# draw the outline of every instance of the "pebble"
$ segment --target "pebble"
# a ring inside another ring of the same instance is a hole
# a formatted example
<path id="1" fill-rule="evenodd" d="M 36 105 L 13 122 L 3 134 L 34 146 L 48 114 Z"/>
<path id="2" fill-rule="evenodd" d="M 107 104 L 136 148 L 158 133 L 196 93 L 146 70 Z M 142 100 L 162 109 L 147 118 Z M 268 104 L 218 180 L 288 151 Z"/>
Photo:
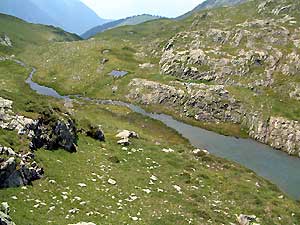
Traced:
<path id="1" fill-rule="evenodd" d="M 87 187 L 87 185 L 83 183 L 79 183 L 78 186 L 82 188 L 85 187 Z"/>
<path id="2" fill-rule="evenodd" d="M 111 179 L 110 180 L 109 178 L 108 183 L 112 185 L 116 185 L 117 183 L 115 180 Z"/>

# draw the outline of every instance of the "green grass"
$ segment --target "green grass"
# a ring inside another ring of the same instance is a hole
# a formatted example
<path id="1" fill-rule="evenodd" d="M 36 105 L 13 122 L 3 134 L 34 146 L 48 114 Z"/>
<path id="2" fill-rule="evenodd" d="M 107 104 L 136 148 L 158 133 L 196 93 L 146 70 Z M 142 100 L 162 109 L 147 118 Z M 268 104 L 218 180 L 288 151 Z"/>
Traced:
<path id="1" fill-rule="evenodd" d="M 254 173 L 235 164 L 212 156 L 206 156 L 197 161 L 191 154 L 192 148 L 185 139 L 172 130 L 157 122 L 132 112 L 127 109 L 114 106 L 75 105 L 76 112 L 74 116 L 77 120 L 79 126 L 85 125 L 86 121 L 91 121 L 95 124 L 101 124 L 106 134 L 106 143 L 101 143 L 80 134 L 78 153 L 72 154 L 62 151 L 52 151 L 40 150 L 36 152 L 38 162 L 45 168 L 46 174 L 45 178 L 36 182 L 26 190 L 14 189 L 0 190 L 0 198 L 4 201 L 8 201 L 12 208 L 12 217 L 17 224 L 63 224 L 76 223 L 80 221 L 91 221 L 97 224 L 114 224 L 118 223 L 131 224 L 187 224 L 189 220 L 194 224 L 207 224 L 209 219 L 214 224 L 236 222 L 235 214 L 245 213 L 258 215 L 262 224 L 294 224 L 300 218 L 299 205 L 291 200 L 277 198 L 281 194 L 274 185 L 258 177 Z M 116 144 L 117 140 L 114 136 L 118 130 L 126 128 L 138 132 L 142 138 L 133 140 L 129 150 L 125 151 Z M 164 148 L 172 148 L 176 152 L 168 154 L 160 151 Z M 125 201 L 133 193 L 139 198 L 132 202 Z M 79 213 L 72 216 L 68 211 L 73 208 L 79 208 Z M 113 186 L 106 183 L 109 178 L 116 180 L 118 185 Z M 153 185 L 149 184 L 151 175 L 155 175 L 158 179 Z M 172 185 L 178 185 L 183 189 L 180 195 Z M 129 216 L 141 218 L 141 221 L 135 222 Z M 67 192 L 68 199 L 62 199 L 62 192 Z M 85 183 L 88 187 L 80 188 L 77 183 Z M 138 153 L 131 150 L 139 148 L 144 149 Z M 39 201 L 46 204 L 34 207 Z M 48 180 L 55 180 L 57 184 L 50 184 Z M 255 186 L 256 181 L 260 183 L 261 189 Z M 145 193 L 143 189 L 151 190 L 150 194 Z M 55 206 L 55 210 L 49 211 L 50 206 Z M 280 222 L 275 214 L 283 218 Z M 97 214 L 88 216 L 89 211 Z M 115 163 L 116 157 L 121 163 Z M 82 200 L 73 200 L 79 196 Z M 17 195 L 17 200 L 10 199 Z M 165 192 L 157 192 L 158 188 Z M 153 129 L 157 132 L 148 132 Z M 70 214 L 69 220 L 65 217 Z M 79 204 L 86 201 L 85 205 Z"/>
<path id="2" fill-rule="evenodd" d="M 142 116 L 122 107 L 84 104 L 74 104 L 73 116 L 79 128 L 84 127 L 88 124 L 101 125 L 106 135 L 106 143 L 101 143 L 82 135 L 79 136 L 78 152 L 73 154 L 60 150 L 52 152 L 41 149 L 35 152 L 37 161 L 46 171 L 45 177 L 26 189 L 16 188 L 0 190 L 0 199 L 9 203 L 12 209 L 11 215 L 16 224 L 27 225 L 56 224 L 65 225 L 82 221 L 90 221 L 99 224 L 151 224 L 155 225 L 170 224 L 221 224 L 237 223 L 235 214 L 255 214 L 261 219 L 260 224 L 297 224 L 300 220 L 300 205 L 286 196 L 279 198 L 282 194 L 274 185 L 257 176 L 251 171 L 231 162 L 209 155 L 197 160 L 191 153 L 193 147 L 181 136 L 161 123 Z M 80 94 L 97 98 L 126 100 L 129 82 L 134 78 L 142 78 L 167 83 L 177 78 L 159 75 L 159 68 L 158 64 L 162 47 L 177 32 L 186 30 L 220 26 L 218 20 L 224 22 L 222 26 L 230 26 L 242 22 L 250 16 L 257 17 L 256 13 L 246 7 L 238 7 L 231 10 L 224 8 L 215 10 L 212 17 L 203 20 L 201 12 L 195 16 L 201 18 L 200 25 L 190 28 L 195 18 L 188 18 L 180 22 L 163 19 L 136 26 L 128 26 L 108 31 L 89 41 L 67 42 L 58 43 L 53 40 L 67 40 L 64 35 L 59 38 L 43 26 L 26 24 L 15 19 L 16 25 L 5 25 L 5 20 L 0 20 L 0 31 L 8 33 L 16 44 L 14 50 L 0 48 L 3 54 L 16 52 L 17 56 L 38 69 L 34 79 L 40 83 L 54 88 L 63 94 Z M 34 118 L 47 108 L 59 108 L 65 112 L 63 102 L 50 98 L 42 97 L 31 91 L 24 82 L 30 71 L 12 62 L 0 62 L 0 96 L 14 101 L 14 112 Z M 250 108 L 265 105 L 263 109 L 268 114 L 283 115 L 289 118 L 298 118 L 298 103 L 291 101 L 275 92 L 265 89 L 262 96 L 254 96 L 248 89 L 229 87 L 230 92 L 240 100 L 248 103 Z M 205 124 L 176 115 L 176 111 L 156 106 L 149 106 L 148 110 L 168 113 L 183 121 L 229 135 L 239 136 L 245 133 L 239 126 L 230 124 Z M 18 137 L 16 133 L 1 130 L 0 135 L 0 144 L 12 147 L 18 151 L 28 150 L 28 139 Z M 116 133 L 124 128 L 138 132 L 141 138 L 132 140 L 132 144 L 126 152 L 117 144 Z M 114 69 L 127 70 L 129 75 L 120 79 L 114 79 L 107 74 Z M 148 62 L 155 64 L 153 68 L 140 70 L 139 65 Z M 276 80 L 278 86 L 283 87 L 287 84 L 279 74 Z M 168 154 L 160 151 L 164 148 L 172 148 L 176 152 Z M 132 202 L 125 201 L 133 193 L 139 198 Z M 106 183 L 109 178 L 117 180 L 117 185 L 113 186 Z M 72 215 L 67 212 L 73 208 L 79 208 L 79 213 Z M 149 184 L 151 175 L 155 175 L 158 179 L 154 184 Z M 178 193 L 172 185 L 179 185 L 182 189 L 182 194 Z M 102 67 L 101 62 L 104 57 L 110 60 Z M 88 187 L 80 188 L 77 183 L 85 183 Z M 139 217 L 141 221 L 134 222 L 130 217 Z M 118 90 L 113 94 L 112 87 L 118 85 Z M 142 189 L 152 189 L 150 194 L 145 193 Z M 247 6 L 253 7 L 256 2 L 249 2 Z M 51 184 L 48 180 L 55 180 L 56 184 Z M 103 54 L 103 50 L 109 50 L 108 54 Z M 83 200 L 73 200 L 77 196 Z M 229 17 L 233 20 L 222 20 Z M 64 200 L 62 195 L 69 196 Z M 158 188 L 165 191 L 159 193 Z M 17 200 L 11 199 L 17 195 Z M 260 188 L 255 185 L 258 181 Z"/>

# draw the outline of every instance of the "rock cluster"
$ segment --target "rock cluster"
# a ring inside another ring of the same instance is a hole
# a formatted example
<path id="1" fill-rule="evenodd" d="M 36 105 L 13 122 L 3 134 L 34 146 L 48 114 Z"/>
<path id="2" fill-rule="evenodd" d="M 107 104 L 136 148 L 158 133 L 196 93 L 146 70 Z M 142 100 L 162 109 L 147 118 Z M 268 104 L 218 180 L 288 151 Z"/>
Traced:
<path id="1" fill-rule="evenodd" d="M 26 127 L 29 131 L 31 138 L 30 149 L 35 150 L 43 147 L 49 150 L 55 150 L 61 148 L 66 150 L 70 152 L 76 152 L 77 148 L 77 130 L 75 122 L 69 115 L 65 114 L 60 114 L 53 112 L 48 113 L 44 113 L 39 119 Z"/>
<path id="2" fill-rule="evenodd" d="M 15 130 L 20 134 L 24 134 L 26 131 L 26 126 L 27 126 L 33 122 L 33 120 L 26 118 L 23 116 L 16 115 L 12 110 L 12 106 L 13 102 L 11 101 L 0 97 L 0 128 L 10 130 Z"/>
<path id="3" fill-rule="evenodd" d="M 0 188 L 4 188 L 17 187 L 26 185 L 31 184 L 32 181 L 42 178 L 44 172 L 42 168 L 40 168 L 34 160 L 34 153 L 28 153 L 23 155 L 21 154 L 16 154 L 11 148 L 0 147 L 2 150 L 0 156 Z M 8 151 L 3 151 L 4 148 Z"/>
<path id="4" fill-rule="evenodd" d="M 15 224 L 11 219 L 9 215 L 10 211 L 10 208 L 7 202 L 2 202 L 0 206 L 0 225 L 15 225 Z"/>
<path id="5" fill-rule="evenodd" d="M 214 21 L 217 25 L 213 27 L 203 25 L 203 19 L 201 14 L 195 16 L 193 26 L 190 31 L 185 31 L 178 33 L 172 37 L 164 47 L 160 62 L 161 73 L 175 76 L 186 79 L 209 81 L 213 80 L 219 84 L 228 84 L 247 88 L 266 87 L 272 87 L 278 74 L 288 77 L 297 75 L 300 71 L 299 34 L 300 32 L 294 12 L 298 12 L 299 3 L 295 3 L 291 4 L 286 1 L 265 1 L 257 5 L 257 11 L 265 16 L 259 16 L 255 19 L 235 24 L 231 19 L 228 23 L 225 21 Z M 266 14 L 271 17 L 265 17 Z M 195 22 L 199 19 L 199 23 Z"/>
<path id="6" fill-rule="evenodd" d="M 4 34 L 6 35 L 0 36 L 0 45 L 2 45 L 8 47 L 12 47 L 13 46 L 11 40 L 8 35 Z"/>

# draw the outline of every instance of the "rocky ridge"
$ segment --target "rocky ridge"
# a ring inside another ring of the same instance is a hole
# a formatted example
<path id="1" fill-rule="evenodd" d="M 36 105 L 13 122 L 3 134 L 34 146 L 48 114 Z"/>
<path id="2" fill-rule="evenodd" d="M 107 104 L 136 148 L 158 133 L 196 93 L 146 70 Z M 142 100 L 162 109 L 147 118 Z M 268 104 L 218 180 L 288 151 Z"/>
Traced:
<path id="1" fill-rule="evenodd" d="M 273 87 L 279 73 L 289 79 L 295 77 L 300 71 L 300 51 L 299 47 L 300 39 L 300 30 L 297 25 L 297 8 L 300 4 L 295 2 L 289 5 L 290 1 L 281 1 L 279 5 L 277 0 L 269 1 L 257 2 L 256 9 L 258 15 L 256 19 L 249 19 L 235 22 L 231 20 L 229 22 L 213 21 L 214 24 L 208 27 L 203 26 L 203 23 L 216 16 L 214 11 L 201 13 L 195 17 L 189 30 L 178 33 L 172 38 L 168 42 L 164 48 L 160 62 L 161 73 L 175 76 L 186 79 L 213 81 L 219 84 L 238 86 L 253 89 L 259 87 Z M 290 90 L 291 96 L 297 95 L 294 86 L 287 83 L 283 85 Z"/>
<path id="2" fill-rule="evenodd" d="M 197 120 L 213 122 L 226 122 L 237 123 L 247 128 L 250 136 L 256 140 L 269 145 L 275 148 L 300 157 L 300 125 L 298 121 L 294 121 L 279 117 L 270 117 L 266 119 L 258 111 L 250 112 L 238 101 L 232 96 L 229 93 L 223 85 L 211 85 L 190 83 L 172 82 L 168 85 L 142 79 L 133 79 L 129 85 L 130 87 L 129 99 L 134 100 L 141 104 L 159 104 L 167 106 L 171 106 L 185 116 L 192 117 Z"/>

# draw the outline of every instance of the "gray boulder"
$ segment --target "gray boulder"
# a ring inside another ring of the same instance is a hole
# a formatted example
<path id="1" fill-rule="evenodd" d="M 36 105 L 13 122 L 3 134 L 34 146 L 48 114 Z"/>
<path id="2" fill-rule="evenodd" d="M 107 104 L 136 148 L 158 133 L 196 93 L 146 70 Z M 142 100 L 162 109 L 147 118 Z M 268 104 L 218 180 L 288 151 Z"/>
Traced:
<path id="1" fill-rule="evenodd" d="M 7 188 L 23 186 L 28 185 L 32 183 L 32 181 L 42 178 L 42 177 L 44 173 L 43 169 L 38 166 L 36 162 L 33 161 L 33 157 L 28 157 L 30 156 L 29 152 L 28 154 L 24 155 L 19 158 L 11 157 L 5 161 L 1 162 L 0 165 L 0 188 Z"/>
<path id="2" fill-rule="evenodd" d="M 31 134 L 32 138 L 30 146 L 31 150 L 35 150 L 43 147 L 49 150 L 56 150 L 60 148 L 64 149 L 70 152 L 77 152 L 77 142 L 78 138 L 77 134 L 77 130 L 75 122 L 69 115 L 65 114 L 60 114 L 52 112 L 47 112 L 41 117 L 36 121 L 28 126 L 27 128 Z"/>
<path id="3" fill-rule="evenodd" d="M 91 125 L 90 124 L 89 129 L 86 133 L 86 135 L 96 140 L 101 141 L 105 141 L 105 136 L 103 131 L 101 127 L 102 126 L 97 126 Z"/>

